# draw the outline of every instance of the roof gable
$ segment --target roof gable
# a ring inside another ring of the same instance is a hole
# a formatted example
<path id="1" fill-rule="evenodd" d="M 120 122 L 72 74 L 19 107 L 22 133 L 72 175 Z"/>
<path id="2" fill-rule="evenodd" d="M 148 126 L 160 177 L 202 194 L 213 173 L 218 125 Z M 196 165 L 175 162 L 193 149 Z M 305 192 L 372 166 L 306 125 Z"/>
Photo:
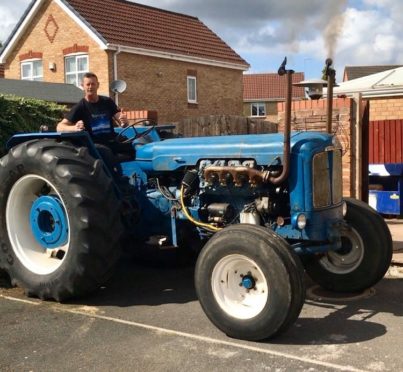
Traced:
<path id="1" fill-rule="evenodd" d="M 280 76 L 276 73 L 263 73 L 259 74 L 243 74 L 243 88 L 244 86 L 243 97 L 244 101 L 257 100 L 284 100 L 286 96 L 286 76 Z M 302 87 L 293 87 L 292 96 L 294 98 L 305 98 L 304 88 Z M 304 73 L 301 72 L 292 74 L 292 82 L 296 83 L 304 80 Z"/>
<path id="2" fill-rule="evenodd" d="M 23 14 L 3 46 L 0 52 L 0 63 L 5 63 L 8 56 L 11 52 L 29 26 L 30 23 L 41 8 L 46 2 L 46 0 L 32 0 L 31 2 Z M 74 10 L 65 0 L 52 0 L 62 8 L 93 40 L 103 49 L 107 49 L 106 42 L 99 33 L 95 30 L 78 14 Z"/>

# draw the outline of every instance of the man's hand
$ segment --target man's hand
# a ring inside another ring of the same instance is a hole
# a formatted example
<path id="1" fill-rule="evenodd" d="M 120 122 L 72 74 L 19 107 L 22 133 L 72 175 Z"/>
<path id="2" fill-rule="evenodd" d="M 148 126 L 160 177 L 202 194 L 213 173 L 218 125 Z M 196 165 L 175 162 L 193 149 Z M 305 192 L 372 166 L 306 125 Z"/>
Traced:
<path id="1" fill-rule="evenodd" d="M 123 109 L 121 109 L 121 111 L 117 114 L 118 116 L 118 120 L 121 127 L 125 127 L 127 126 L 129 122 L 128 121 L 127 116 Z"/>
<path id="2" fill-rule="evenodd" d="M 57 124 L 56 130 L 59 132 L 66 132 L 83 131 L 85 130 L 85 126 L 83 121 L 81 120 L 75 123 L 75 124 L 69 121 L 68 119 L 64 118 L 62 121 Z"/>
<path id="3" fill-rule="evenodd" d="M 81 131 L 85 130 L 85 126 L 83 121 L 81 120 L 80 120 L 76 122 L 75 127 L 76 131 Z"/>

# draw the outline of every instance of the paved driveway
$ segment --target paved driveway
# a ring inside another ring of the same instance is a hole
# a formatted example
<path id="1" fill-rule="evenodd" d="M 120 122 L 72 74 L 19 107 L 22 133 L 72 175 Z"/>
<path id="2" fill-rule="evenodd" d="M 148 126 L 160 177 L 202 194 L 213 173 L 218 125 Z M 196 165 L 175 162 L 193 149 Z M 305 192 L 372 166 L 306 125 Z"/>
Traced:
<path id="1" fill-rule="evenodd" d="M 213 326 L 204 315 L 197 301 L 193 286 L 193 267 L 156 267 L 128 262 L 122 262 L 117 273 L 107 286 L 90 296 L 78 301 L 61 304 L 26 298 L 19 288 L 0 288 L 0 371 L 128 371 L 341 371 L 403 371 L 402 359 L 403 341 L 403 267 L 396 262 L 386 277 L 375 287 L 357 296 L 334 296 L 321 290 L 307 280 L 308 290 L 307 299 L 299 319 L 288 332 L 269 342 L 246 342 L 228 338 Z"/>

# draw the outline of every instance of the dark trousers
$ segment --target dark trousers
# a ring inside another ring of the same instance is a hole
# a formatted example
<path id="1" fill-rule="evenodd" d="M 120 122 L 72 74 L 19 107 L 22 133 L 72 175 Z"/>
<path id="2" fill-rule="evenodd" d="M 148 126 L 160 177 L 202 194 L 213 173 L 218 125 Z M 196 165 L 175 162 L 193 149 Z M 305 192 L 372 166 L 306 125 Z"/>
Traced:
<path id="1" fill-rule="evenodd" d="M 95 141 L 95 146 L 106 166 L 116 181 L 122 176 L 122 173 L 120 165 L 121 162 L 126 161 L 135 160 L 135 151 L 130 143 L 121 143 L 114 140 L 109 140 L 107 141 Z"/>

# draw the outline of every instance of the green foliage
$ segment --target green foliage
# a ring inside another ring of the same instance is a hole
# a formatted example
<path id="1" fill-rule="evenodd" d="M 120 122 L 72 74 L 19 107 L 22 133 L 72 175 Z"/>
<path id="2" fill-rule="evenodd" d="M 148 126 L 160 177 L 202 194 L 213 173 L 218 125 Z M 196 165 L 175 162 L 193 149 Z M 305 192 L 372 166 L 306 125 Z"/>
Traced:
<path id="1" fill-rule="evenodd" d="M 57 104 L 35 99 L 24 98 L 8 95 L 0 95 L 0 154 L 2 155 L 5 151 L 5 145 L 8 139 L 14 134 L 24 132 L 38 132 L 41 125 L 47 125 L 50 131 L 55 130 L 55 126 L 63 117 L 65 107 Z"/>

